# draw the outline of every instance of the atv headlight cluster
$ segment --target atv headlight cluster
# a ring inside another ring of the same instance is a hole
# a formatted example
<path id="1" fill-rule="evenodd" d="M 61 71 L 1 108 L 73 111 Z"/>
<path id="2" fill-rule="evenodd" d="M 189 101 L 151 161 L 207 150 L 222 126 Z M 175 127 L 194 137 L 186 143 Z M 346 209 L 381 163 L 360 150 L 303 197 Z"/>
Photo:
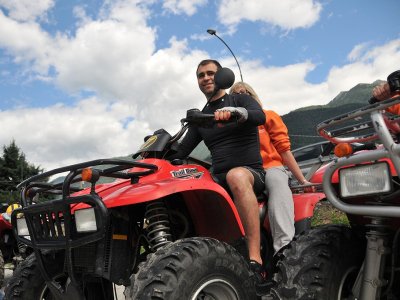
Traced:
<path id="1" fill-rule="evenodd" d="M 94 208 L 90 208 L 86 209 L 83 209 L 75 211 L 75 221 L 77 232 L 88 232 L 97 231 L 96 217 L 95 214 Z"/>
<path id="2" fill-rule="evenodd" d="M 392 185 L 391 176 L 388 164 L 384 162 L 365 165 L 359 165 L 352 167 L 339 170 L 340 193 L 342 197 L 350 197 L 364 195 L 370 195 L 382 193 L 386 193 L 392 190 Z"/>

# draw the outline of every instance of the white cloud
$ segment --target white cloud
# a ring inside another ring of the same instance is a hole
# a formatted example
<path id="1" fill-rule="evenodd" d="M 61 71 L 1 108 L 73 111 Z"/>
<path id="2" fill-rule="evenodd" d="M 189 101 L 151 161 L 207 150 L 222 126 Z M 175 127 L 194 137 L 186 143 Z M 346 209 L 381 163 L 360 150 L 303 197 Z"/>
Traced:
<path id="1" fill-rule="evenodd" d="M 359 83 L 371 83 L 378 79 L 385 80 L 390 73 L 396 70 L 396 66 L 400 66 L 400 39 L 391 41 L 386 44 L 372 48 L 368 48 L 364 45 L 356 45 L 349 55 L 349 62 L 341 66 L 333 67 L 326 78 L 321 80 L 321 83 L 315 84 L 307 82 L 307 75 L 314 70 L 317 66 L 310 61 L 282 67 L 270 67 L 266 68 L 257 62 L 246 61 L 242 61 L 243 71 L 246 75 L 245 81 L 249 82 L 255 89 L 262 100 L 265 107 L 276 111 L 281 114 L 285 114 L 295 109 L 311 105 L 319 105 L 326 104 L 342 91 L 347 91 Z M 232 66 L 234 68 L 233 59 Z"/>
<path id="2" fill-rule="evenodd" d="M 81 26 L 93 20 L 87 15 L 87 14 L 84 6 L 80 5 L 73 7 L 73 15 L 77 18 L 78 22 L 77 25 L 80 26 Z"/>
<path id="3" fill-rule="evenodd" d="M 363 44 L 356 45 L 348 55 L 347 57 L 349 61 L 355 61 L 360 58 L 360 57 L 365 50 L 368 50 L 367 45 L 368 47 L 367 43 L 363 43 Z"/>
<path id="4" fill-rule="evenodd" d="M 189 16 L 191 16 L 195 13 L 196 13 L 198 7 L 205 6 L 203 5 L 207 4 L 207 0 L 164 0 L 163 7 L 165 9 L 175 14 L 185 14 Z"/>
<path id="5" fill-rule="evenodd" d="M 187 43 L 172 37 L 168 48 L 155 50 L 156 31 L 146 25 L 147 9 L 128 1 L 120 1 L 102 10 L 102 18 L 95 20 L 88 19 L 82 7 L 74 12 L 80 17 L 80 25 L 73 36 L 60 33 L 52 37 L 35 23 L 29 24 L 15 21 L 0 13 L 0 46 L 13 56 L 16 62 L 26 66 L 27 71 L 47 80 L 50 75 L 49 70 L 54 70 L 55 76 L 52 81 L 65 90 L 78 96 L 81 91 L 93 91 L 98 98 L 79 102 L 73 107 L 62 105 L 53 106 L 45 109 L 17 109 L 0 112 L 0 128 L 13 128 L 0 133 L 0 144 L 8 144 L 13 138 L 27 155 L 28 160 L 41 165 L 47 169 L 58 166 L 94 158 L 123 155 L 134 152 L 142 142 L 144 136 L 159 128 L 165 128 L 173 134 L 179 128 L 179 120 L 184 117 L 187 109 L 204 105 L 204 97 L 197 88 L 194 71 L 198 62 L 208 55 L 200 51 L 190 51 L 187 47 Z"/>
<path id="6" fill-rule="evenodd" d="M 385 80 L 389 74 L 397 69 L 400 64 L 400 38 L 389 42 L 381 46 L 374 47 L 359 53 L 359 56 L 353 56 L 351 61 L 348 65 L 333 67 L 328 76 L 328 81 L 330 86 L 333 91 L 338 91 L 346 90 L 361 82 L 370 83 L 378 79 Z M 356 52 L 354 49 L 359 49 L 359 46 L 355 46 L 353 50 L 352 53 Z"/>
<path id="7" fill-rule="evenodd" d="M 270 67 L 266 68 L 257 62 L 246 62 L 241 65 L 247 66 L 243 71 L 246 75 L 245 81 L 251 83 L 261 99 L 265 109 L 271 109 L 281 114 L 285 114 L 294 109 L 310 105 L 320 104 L 321 98 L 328 96 L 323 93 L 326 88 L 326 83 L 314 84 L 308 83 L 306 79 L 307 74 L 316 67 L 311 61 L 280 67 Z"/>
<path id="8" fill-rule="evenodd" d="M 47 73 L 49 65 L 49 51 L 51 48 L 53 43 L 51 37 L 45 32 L 41 30 L 40 26 L 36 23 L 27 23 L 23 22 L 21 23 L 7 17 L 0 11 L 0 47 L 4 48 L 14 56 L 14 61 L 17 63 L 32 63 L 32 65 L 29 64 L 29 68 L 32 67 L 34 72 L 38 72 L 43 74 Z"/>
<path id="9" fill-rule="evenodd" d="M 81 161 L 125 155 L 135 152 L 143 139 L 150 131 L 147 122 L 139 122 L 134 119 L 127 123 L 123 121 L 132 116 L 132 111 L 128 105 L 122 103 L 109 105 L 94 98 L 83 100 L 73 107 L 67 107 L 61 104 L 39 109 L 18 109 L 11 111 L 0 112 L 0 127 L 9 129 L 0 133 L 0 140 L 3 144 L 7 144 L 14 138 L 16 143 L 26 155 L 28 161 L 49 169 Z"/>
<path id="10" fill-rule="evenodd" d="M 323 6 L 318 2 L 314 0 L 306 0 L 302 1 L 292 0 L 282 0 L 278 1 L 272 0 L 264 0 L 260 1 L 252 0 L 222 0 L 219 6 L 218 11 L 219 22 L 231 27 L 235 27 L 241 22 L 246 20 L 254 22 L 255 21 L 260 21 L 269 24 L 273 26 L 277 26 L 284 30 L 290 30 L 300 28 L 308 28 L 317 22 Z"/>
<path id="11" fill-rule="evenodd" d="M 39 18 L 45 18 L 47 11 L 54 6 L 54 0 L 33 0 L 35 1 L 29 0 L 0 0 L 0 8 L 2 7 L 8 11 L 9 17 L 15 20 L 22 21 L 33 21 Z"/>

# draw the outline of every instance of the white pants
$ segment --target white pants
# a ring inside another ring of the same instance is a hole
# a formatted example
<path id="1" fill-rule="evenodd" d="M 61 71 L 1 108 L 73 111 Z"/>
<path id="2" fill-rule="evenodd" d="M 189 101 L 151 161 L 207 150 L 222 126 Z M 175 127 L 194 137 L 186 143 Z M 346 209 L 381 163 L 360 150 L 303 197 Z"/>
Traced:
<path id="1" fill-rule="evenodd" d="M 292 194 L 288 184 L 288 174 L 283 166 L 281 167 L 275 167 L 266 169 L 266 177 L 265 179 L 266 187 L 269 193 L 268 202 L 268 213 L 275 253 L 281 248 L 290 242 L 293 238 L 295 233 L 294 222 L 294 206 Z"/>

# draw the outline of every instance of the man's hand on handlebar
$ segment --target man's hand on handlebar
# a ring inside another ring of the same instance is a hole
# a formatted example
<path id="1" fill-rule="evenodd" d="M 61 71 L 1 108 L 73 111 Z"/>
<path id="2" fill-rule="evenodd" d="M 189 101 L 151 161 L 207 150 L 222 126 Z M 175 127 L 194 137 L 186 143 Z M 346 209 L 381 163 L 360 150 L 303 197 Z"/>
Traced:
<path id="1" fill-rule="evenodd" d="M 226 121 L 230 119 L 231 117 L 231 112 L 222 110 L 218 110 L 214 112 L 214 117 L 216 121 Z"/>
<path id="2" fill-rule="evenodd" d="M 231 117 L 238 117 L 238 122 L 241 123 L 246 121 L 248 117 L 248 113 L 246 109 L 242 107 L 223 107 L 225 108 L 218 109 L 214 112 L 214 116 L 216 121 L 226 121 L 230 120 Z"/>
<path id="3" fill-rule="evenodd" d="M 246 109 L 242 107 L 225 107 L 215 111 L 213 114 L 206 114 L 197 109 L 191 109 L 187 111 L 186 117 L 181 120 L 182 125 L 185 123 L 202 127 L 207 127 L 214 126 L 216 123 L 218 127 L 224 126 L 229 123 L 234 123 L 238 122 L 241 123 L 246 121 L 248 117 L 248 113 Z"/>
<path id="4" fill-rule="evenodd" d="M 374 98 L 378 99 L 380 101 L 385 100 L 391 97 L 391 90 L 389 84 L 386 82 L 375 87 L 372 92 Z"/>
<path id="5" fill-rule="evenodd" d="M 375 87 L 372 92 L 374 98 L 373 98 L 369 101 L 371 104 L 377 102 L 376 100 L 381 101 L 385 100 L 397 95 L 398 96 L 400 92 L 400 70 L 393 72 L 387 77 L 387 82 L 381 84 Z M 375 97 L 375 101 L 373 100 Z"/>

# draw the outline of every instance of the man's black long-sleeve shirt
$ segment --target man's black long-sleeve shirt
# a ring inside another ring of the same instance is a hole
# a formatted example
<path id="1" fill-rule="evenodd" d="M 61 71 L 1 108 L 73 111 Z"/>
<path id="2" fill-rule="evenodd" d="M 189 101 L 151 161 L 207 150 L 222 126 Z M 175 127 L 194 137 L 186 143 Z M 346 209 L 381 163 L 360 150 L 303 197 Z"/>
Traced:
<path id="1" fill-rule="evenodd" d="M 262 161 L 260 151 L 258 132 L 257 126 L 265 123 L 265 114 L 259 104 L 252 98 L 245 94 L 231 95 L 225 94 L 223 97 L 208 103 L 202 111 L 203 113 L 212 114 L 218 109 L 225 107 L 242 107 L 246 109 L 248 113 L 248 119 L 242 123 L 236 123 L 226 124 L 222 127 L 215 126 L 211 128 L 203 128 L 194 126 L 190 126 L 187 133 L 179 146 L 177 153 L 169 157 L 169 159 L 179 158 L 183 158 L 190 154 L 193 149 L 203 140 L 211 153 L 213 166 L 215 174 L 224 173 L 235 167 L 243 166 L 247 166 L 255 169 L 262 170 Z"/>

